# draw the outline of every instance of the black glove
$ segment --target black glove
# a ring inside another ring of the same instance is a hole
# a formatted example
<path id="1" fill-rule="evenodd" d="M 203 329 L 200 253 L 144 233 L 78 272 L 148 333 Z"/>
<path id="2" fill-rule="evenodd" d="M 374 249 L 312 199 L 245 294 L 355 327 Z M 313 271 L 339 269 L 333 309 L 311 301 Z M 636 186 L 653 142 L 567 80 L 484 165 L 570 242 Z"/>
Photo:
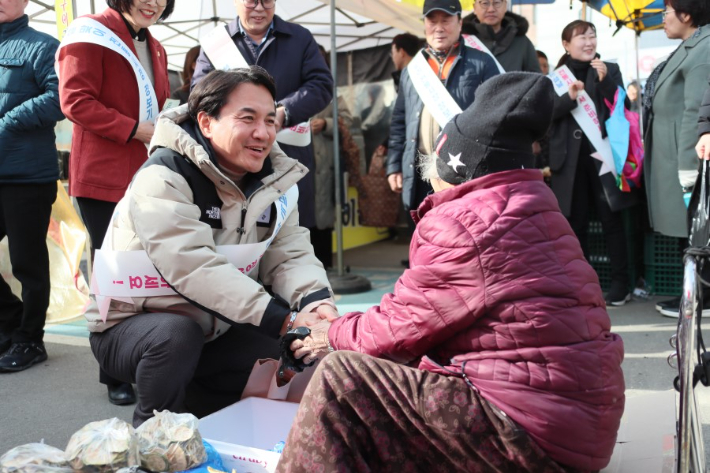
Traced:
<path id="1" fill-rule="evenodd" d="M 280 340 L 281 362 L 281 373 L 285 368 L 297 372 L 302 372 L 307 367 L 313 366 L 315 361 L 308 364 L 304 364 L 303 359 L 296 359 L 293 352 L 290 348 L 291 343 L 296 340 L 303 340 L 311 334 L 311 330 L 306 327 L 298 327 L 287 332 Z"/>

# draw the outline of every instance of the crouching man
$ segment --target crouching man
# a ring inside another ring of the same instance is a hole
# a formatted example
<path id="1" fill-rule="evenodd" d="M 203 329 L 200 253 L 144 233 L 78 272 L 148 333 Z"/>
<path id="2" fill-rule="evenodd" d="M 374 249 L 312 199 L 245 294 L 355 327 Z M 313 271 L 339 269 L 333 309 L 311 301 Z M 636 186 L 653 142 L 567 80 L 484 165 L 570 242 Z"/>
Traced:
<path id="1" fill-rule="evenodd" d="M 298 226 L 297 183 L 307 172 L 305 166 L 285 156 L 274 142 L 276 133 L 275 84 L 264 69 L 254 66 L 248 69 L 213 72 L 192 90 L 188 105 L 164 113 L 158 120 L 148 161 L 141 167 L 115 212 L 101 251 L 97 252 L 93 287 L 97 301 L 88 312 L 91 348 L 102 369 L 119 380 L 137 384 L 138 401 L 133 420 L 135 427 L 153 415 L 153 410 L 189 411 L 200 417 L 238 401 L 256 359 L 279 357 L 278 338 L 290 328 L 337 316 L 326 273 L 314 255 L 307 229 Z"/>

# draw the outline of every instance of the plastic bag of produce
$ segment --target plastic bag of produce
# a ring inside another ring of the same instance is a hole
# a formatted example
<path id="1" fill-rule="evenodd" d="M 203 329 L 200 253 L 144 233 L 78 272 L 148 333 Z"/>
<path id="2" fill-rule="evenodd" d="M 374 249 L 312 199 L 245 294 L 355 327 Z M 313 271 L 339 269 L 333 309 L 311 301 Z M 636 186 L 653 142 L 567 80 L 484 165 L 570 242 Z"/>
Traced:
<path id="1" fill-rule="evenodd" d="M 66 457 L 71 467 L 79 471 L 95 473 L 103 473 L 114 472 L 122 468 L 140 465 L 139 457 L 138 442 L 135 431 L 131 425 L 126 422 L 116 418 L 106 420 L 90 423 L 72 435 L 65 452 Z"/>
<path id="2" fill-rule="evenodd" d="M 141 463 L 142 468 L 155 472 L 173 472 L 187 470 L 198 466 L 206 461 L 207 456 L 198 427 L 198 420 L 193 414 L 177 414 L 167 411 L 154 411 L 154 417 L 148 420 L 139 427 L 136 432 L 138 437 Z"/>
<path id="3" fill-rule="evenodd" d="M 64 452 L 54 447 L 41 443 L 31 443 L 16 447 L 0 456 L 0 473 L 71 473 L 72 470 L 67 461 Z"/>
<path id="4" fill-rule="evenodd" d="M 223 472 L 226 470 L 224 466 L 220 455 L 212 445 L 203 440 L 203 443 L 207 457 L 206 462 L 197 467 L 179 473 L 218 473 Z"/>

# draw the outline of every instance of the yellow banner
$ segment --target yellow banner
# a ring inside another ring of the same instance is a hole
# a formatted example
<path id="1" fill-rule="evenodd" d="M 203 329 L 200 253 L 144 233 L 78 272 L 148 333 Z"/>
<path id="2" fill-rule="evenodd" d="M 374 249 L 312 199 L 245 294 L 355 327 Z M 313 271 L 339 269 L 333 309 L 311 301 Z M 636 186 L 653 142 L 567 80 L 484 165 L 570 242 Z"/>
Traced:
<path id="1" fill-rule="evenodd" d="M 352 186 L 348 188 L 348 212 L 343 212 L 343 249 L 346 250 L 365 245 L 389 238 L 389 230 L 386 228 L 366 227 L 360 225 L 358 214 L 358 193 L 356 188 Z M 334 231 L 332 247 L 334 250 L 337 246 L 336 236 Z"/>
<path id="2" fill-rule="evenodd" d="M 62 41 L 66 30 L 74 18 L 74 13 L 75 9 L 74 0 L 55 0 L 55 8 L 58 37 L 59 41 Z"/>

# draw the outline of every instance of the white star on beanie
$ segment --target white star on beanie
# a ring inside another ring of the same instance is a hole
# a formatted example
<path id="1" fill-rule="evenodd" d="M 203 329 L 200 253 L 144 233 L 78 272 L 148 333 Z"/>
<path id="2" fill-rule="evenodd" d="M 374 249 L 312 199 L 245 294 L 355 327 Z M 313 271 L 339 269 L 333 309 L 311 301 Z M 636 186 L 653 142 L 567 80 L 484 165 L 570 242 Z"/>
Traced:
<path id="1" fill-rule="evenodd" d="M 465 168 L 465 164 L 461 162 L 461 156 L 462 152 L 456 155 L 455 156 L 450 153 L 448 153 L 450 158 L 450 161 L 446 164 L 451 167 L 452 167 L 455 172 L 456 172 L 458 166 L 464 166 Z"/>

